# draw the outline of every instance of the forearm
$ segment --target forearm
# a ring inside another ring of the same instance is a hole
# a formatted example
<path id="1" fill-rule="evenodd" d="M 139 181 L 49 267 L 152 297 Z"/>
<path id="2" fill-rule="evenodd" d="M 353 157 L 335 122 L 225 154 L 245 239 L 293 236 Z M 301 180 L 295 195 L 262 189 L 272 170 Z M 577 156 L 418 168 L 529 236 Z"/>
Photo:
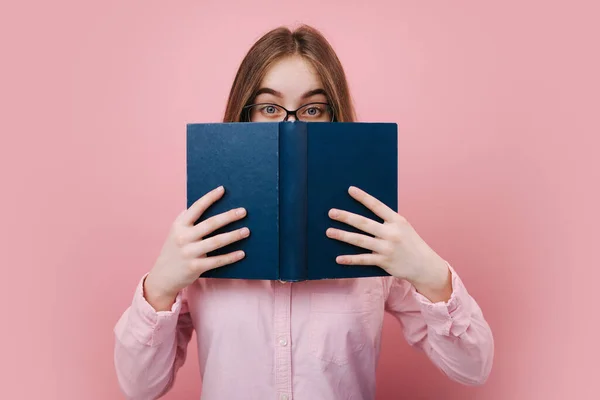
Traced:
<path id="1" fill-rule="evenodd" d="M 156 311 L 143 296 L 143 280 L 138 286 L 132 304 L 123 314 L 114 328 L 115 337 L 114 358 L 116 372 L 121 389 L 129 399 L 153 399 L 169 390 L 171 386 L 177 371 L 185 361 L 187 345 L 191 337 L 193 329 L 189 313 L 182 312 L 182 302 L 181 297 L 177 298 L 169 309 L 164 311 Z"/>
<path id="2" fill-rule="evenodd" d="M 441 332 L 433 328 L 427 328 L 427 334 L 417 346 L 422 348 L 435 365 L 453 380 L 466 385 L 480 385 L 486 382 L 492 368 L 494 353 L 494 342 L 490 328 L 481 315 L 474 315 L 465 331 L 458 335 L 452 332 Z"/>
<path id="3" fill-rule="evenodd" d="M 170 389 L 172 383 L 177 354 L 175 340 L 168 340 L 153 346 L 140 343 L 139 339 L 135 337 L 134 330 L 127 322 L 120 322 L 115 329 L 114 363 L 119 386 L 128 399 L 155 399 Z"/>
<path id="4" fill-rule="evenodd" d="M 403 326 L 404 336 L 410 344 L 425 351 L 431 360 L 452 379 L 465 384 L 481 384 L 486 381 L 491 369 L 494 353 L 494 341 L 491 330 L 477 302 L 470 295 L 459 277 L 449 264 L 445 262 L 445 267 L 449 276 L 451 291 L 447 292 L 449 286 L 440 284 L 435 291 L 436 286 L 421 286 L 421 292 L 415 284 L 395 278 L 391 279 L 391 288 L 386 303 L 387 310 L 397 317 Z"/>

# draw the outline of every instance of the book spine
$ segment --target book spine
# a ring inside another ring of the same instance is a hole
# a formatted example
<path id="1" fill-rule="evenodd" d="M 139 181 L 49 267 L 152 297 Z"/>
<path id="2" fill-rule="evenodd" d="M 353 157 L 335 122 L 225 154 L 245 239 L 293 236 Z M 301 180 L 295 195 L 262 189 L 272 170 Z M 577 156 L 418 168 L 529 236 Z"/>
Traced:
<path id="1" fill-rule="evenodd" d="M 279 123 L 279 280 L 284 281 L 298 281 L 305 280 L 307 276 L 307 183 L 307 123 L 296 121 Z"/>

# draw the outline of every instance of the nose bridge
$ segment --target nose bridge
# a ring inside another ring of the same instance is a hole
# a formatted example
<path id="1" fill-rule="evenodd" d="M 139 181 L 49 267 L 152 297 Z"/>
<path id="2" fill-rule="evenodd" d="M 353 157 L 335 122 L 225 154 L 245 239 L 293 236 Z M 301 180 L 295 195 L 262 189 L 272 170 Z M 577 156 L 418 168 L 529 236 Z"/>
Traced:
<path id="1" fill-rule="evenodd" d="M 285 110 L 287 111 L 287 115 L 285 121 L 290 121 L 290 118 L 293 118 L 293 121 L 297 121 L 298 119 L 296 113 L 296 111 L 289 111 Z"/>

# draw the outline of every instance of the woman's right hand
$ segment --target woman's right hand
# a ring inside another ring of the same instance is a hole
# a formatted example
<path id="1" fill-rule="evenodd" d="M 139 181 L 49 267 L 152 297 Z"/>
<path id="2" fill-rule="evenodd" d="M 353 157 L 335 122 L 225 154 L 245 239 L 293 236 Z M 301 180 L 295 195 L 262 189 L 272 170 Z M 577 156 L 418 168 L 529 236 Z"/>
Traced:
<path id="1" fill-rule="evenodd" d="M 236 262 L 242 259 L 245 255 L 243 251 L 237 251 L 222 255 L 207 257 L 207 253 L 215 250 L 242 239 L 249 235 L 249 230 L 245 228 L 216 235 L 207 239 L 203 238 L 218 229 L 230 223 L 246 216 L 246 210 L 242 208 L 235 209 L 211 217 L 194 226 L 194 224 L 209 207 L 223 196 L 225 189 L 221 186 L 204 195 L 178 216 L 174 222 L 160 254 L 154 266 L 144 281 L 144 296 L 156 311 L 170 310 L 178 293 L 183 289 L 198 279 L 201 274 L 209 270 Z"/>

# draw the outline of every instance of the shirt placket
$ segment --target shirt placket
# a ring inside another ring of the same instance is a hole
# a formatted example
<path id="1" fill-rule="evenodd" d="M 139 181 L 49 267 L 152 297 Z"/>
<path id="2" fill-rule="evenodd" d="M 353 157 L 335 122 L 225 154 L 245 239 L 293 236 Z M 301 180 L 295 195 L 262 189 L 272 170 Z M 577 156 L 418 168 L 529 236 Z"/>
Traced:
<path id="1" fill-rule="evenodd" d="M 277 400 L 292 400 L 292 376 L 291 353 L 291 283 L 275 282 L 275 309 L 274 328 L 275 334 L 274 338 L 275 342 L 275 365 Z"/>

